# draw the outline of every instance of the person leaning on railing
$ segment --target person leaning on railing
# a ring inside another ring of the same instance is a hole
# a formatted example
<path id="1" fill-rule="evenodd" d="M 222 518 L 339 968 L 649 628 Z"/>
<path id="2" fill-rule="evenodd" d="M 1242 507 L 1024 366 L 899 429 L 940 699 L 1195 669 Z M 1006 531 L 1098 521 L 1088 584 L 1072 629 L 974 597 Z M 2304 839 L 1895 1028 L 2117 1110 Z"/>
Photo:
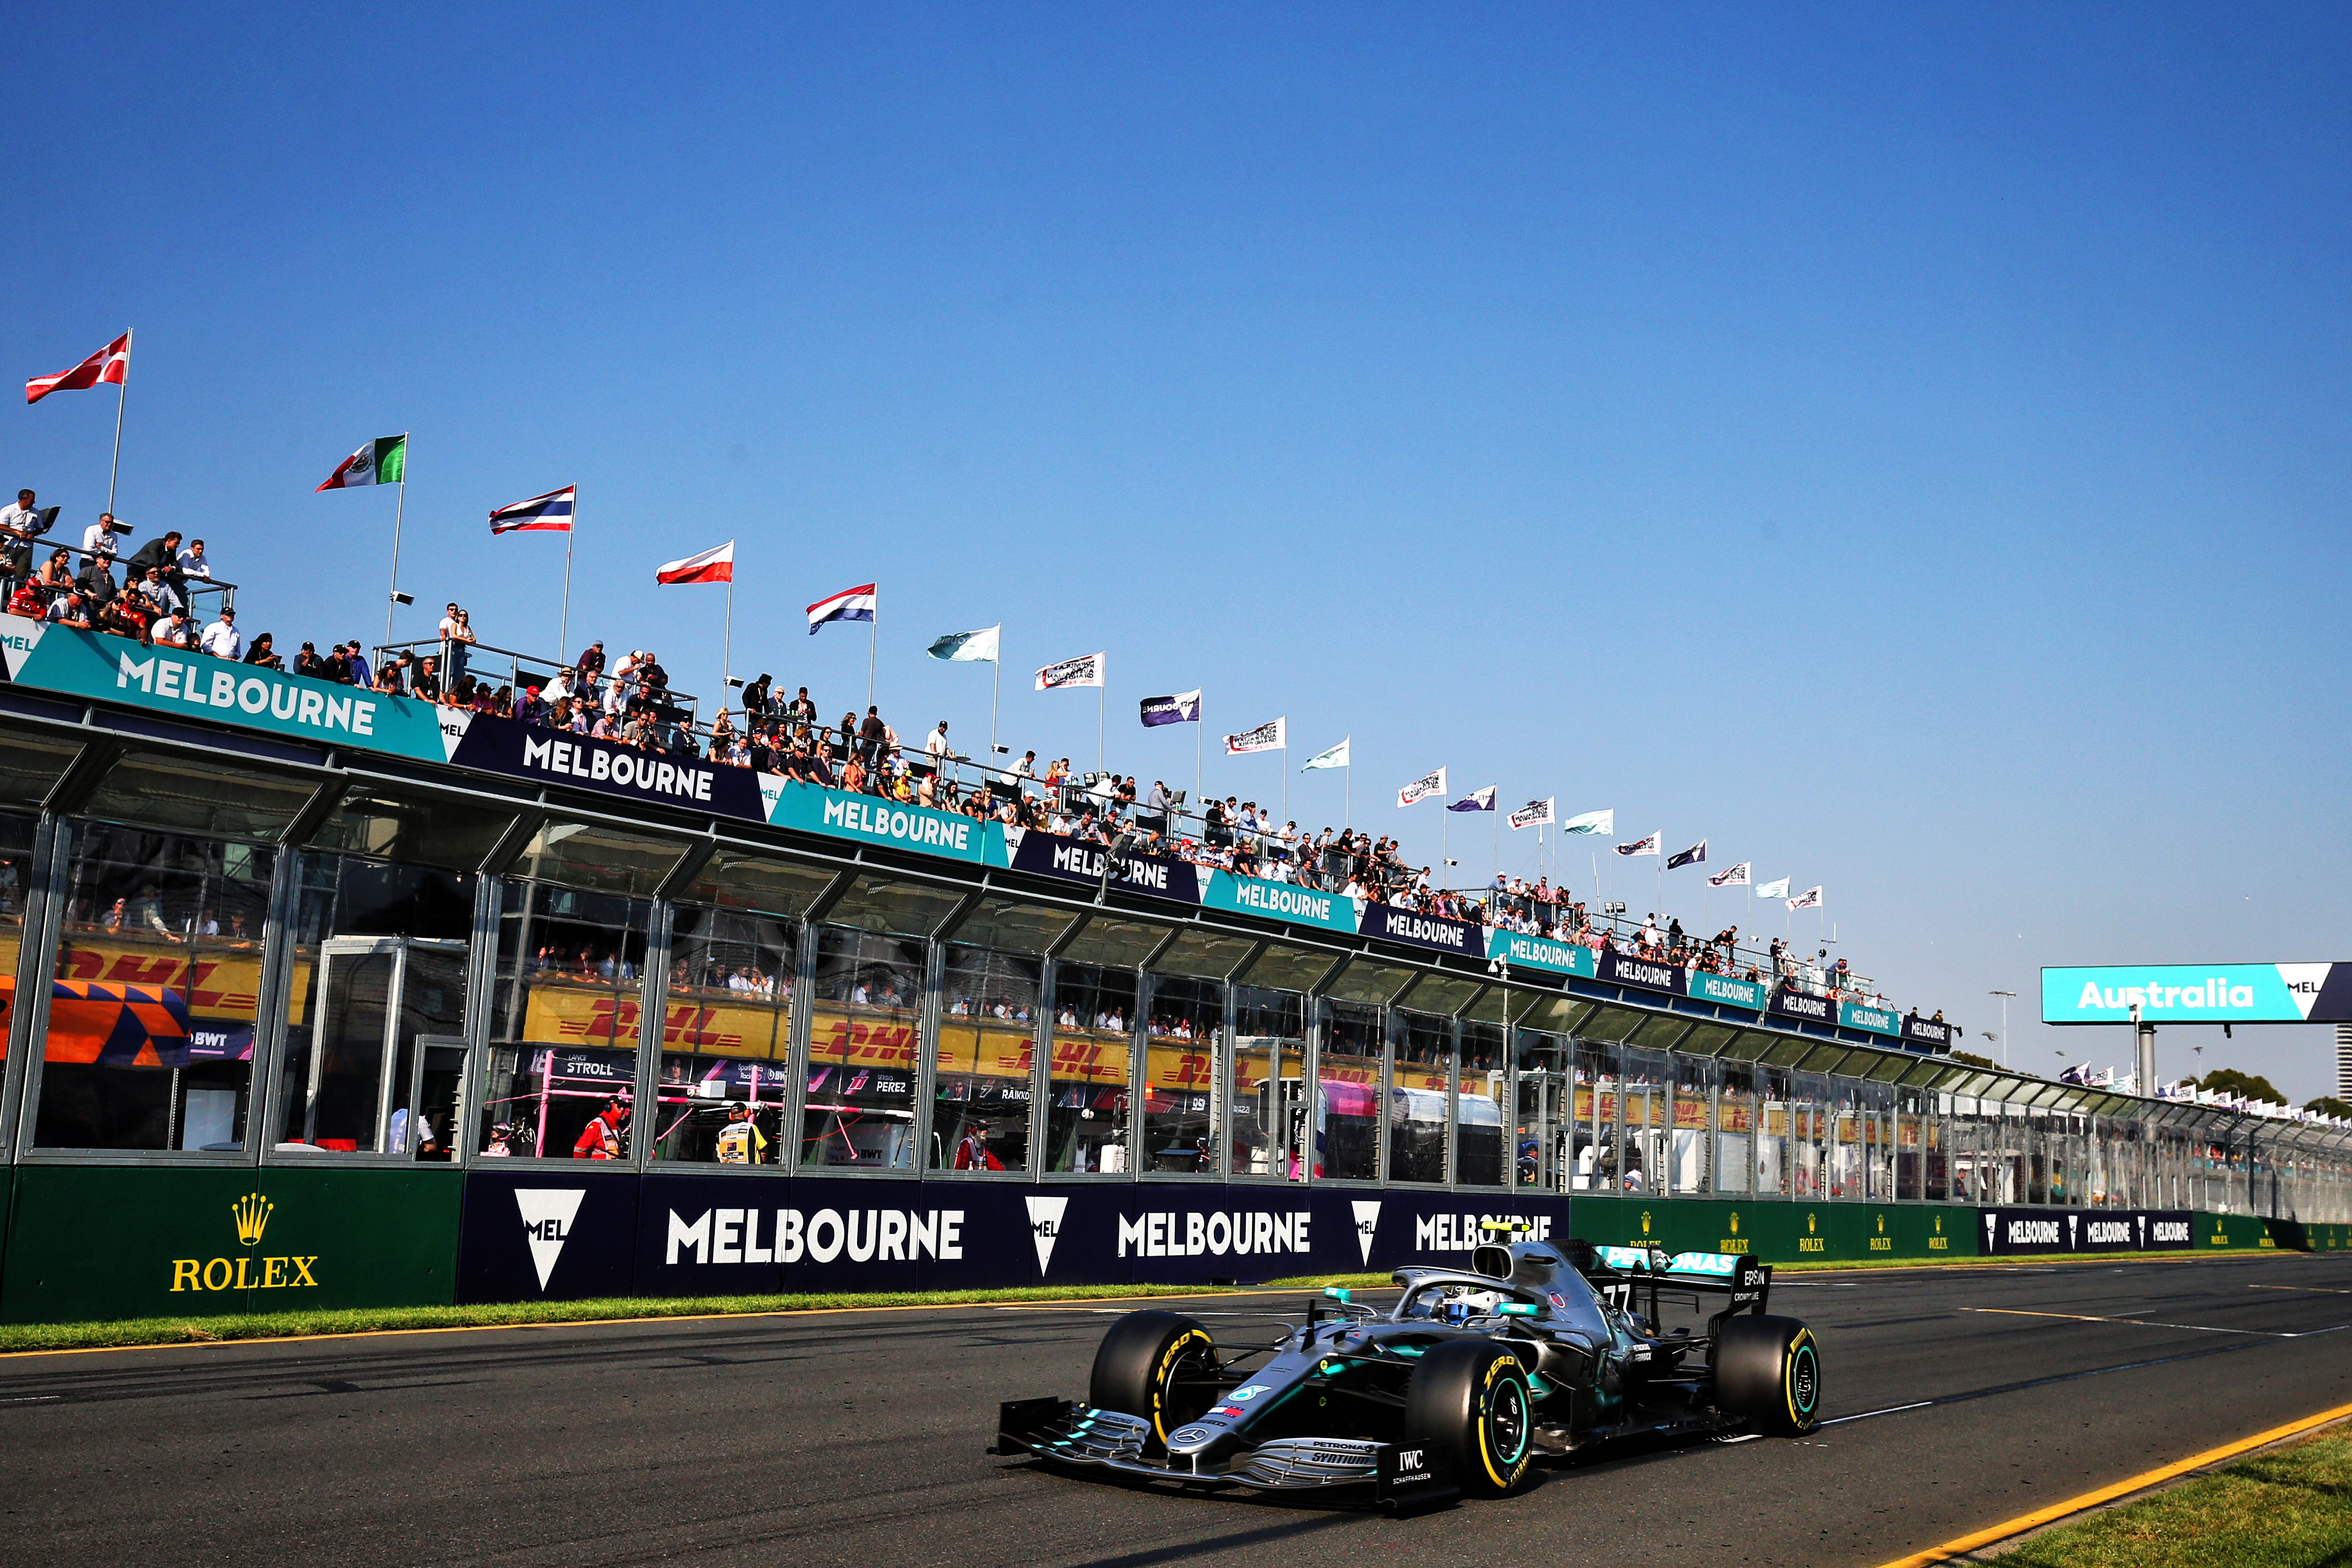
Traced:
<path id="1" fill-rule="evenodd" d="M 245 656 L 244 663 L 276 671 L 284 671 L 284 661 L 274 650 L 274 634 L 266 632 L 257 636 L 250 649 Z"/>

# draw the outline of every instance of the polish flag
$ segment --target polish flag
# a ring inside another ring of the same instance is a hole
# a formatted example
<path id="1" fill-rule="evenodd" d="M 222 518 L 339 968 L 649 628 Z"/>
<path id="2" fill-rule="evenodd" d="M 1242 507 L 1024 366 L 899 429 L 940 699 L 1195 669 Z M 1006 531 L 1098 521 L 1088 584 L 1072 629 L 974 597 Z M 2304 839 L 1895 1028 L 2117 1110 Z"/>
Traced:
<path id="1" fill-rule="evenodd" d="M 129 331 L 69 371 L 52 375 L 33 378 L 26 383 L 26 395 L 28 405 L 56 390 L 85 389 L 102 384 L 122 384 L 126 381 L 131 336 Z"/>
<path id="2" fill-rule="evenodd" d="M 656 573 L 657 583 L 662 584 L 731 583 L 734 541 L 730 540 L 723 546 L 661 566 Z"/>

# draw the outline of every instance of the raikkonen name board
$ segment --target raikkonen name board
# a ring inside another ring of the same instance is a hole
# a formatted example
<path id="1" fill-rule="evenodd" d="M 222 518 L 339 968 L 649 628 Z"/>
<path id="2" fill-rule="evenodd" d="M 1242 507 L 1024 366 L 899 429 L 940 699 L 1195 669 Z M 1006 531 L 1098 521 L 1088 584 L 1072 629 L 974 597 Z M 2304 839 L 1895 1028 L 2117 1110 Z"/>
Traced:
<path id="1" fill-rule="evenodd" d="M 2042 1021 L 2049 1024 L 2125 1024 L 2137 1006 L 2141 1021 L 2150 1023 L 2285 1023 L 2352 1021 L 2352 963 L 2305 963 L 2047 967 L 2042 970 Z"/>

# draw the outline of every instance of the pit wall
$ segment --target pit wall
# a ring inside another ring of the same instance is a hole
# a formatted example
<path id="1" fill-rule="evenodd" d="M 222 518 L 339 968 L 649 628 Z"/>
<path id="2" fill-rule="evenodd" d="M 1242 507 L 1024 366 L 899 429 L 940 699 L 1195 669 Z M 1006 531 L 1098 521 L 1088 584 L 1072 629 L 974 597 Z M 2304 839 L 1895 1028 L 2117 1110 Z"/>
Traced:
<path id="1" fill-rule="evenodd" d="M 0 1321 L 81 1321 L 284 1310 L 596 1298 L 889 1291 L 1135 1283 L 1256 1283 L 1285 1277 L 1388 1271 L 1398 1267 L 1467 1267 L 1486 1218 L 1519 1220 L 1534 1236 L 1751 1255 L 1770 1262 L 1849 1263 L 2018 1255 L 2177 1250 L 2183 1227 L 2199 1252 L 2352 1248 L 2352 1228 L 2179 1211 L 2067 1210 L 1536 1195 L 1125 1182 L 1058 1185 L 607 1171 L 562 1166 L 519 1170 L 25 1166 L 0 1172 Z"/>

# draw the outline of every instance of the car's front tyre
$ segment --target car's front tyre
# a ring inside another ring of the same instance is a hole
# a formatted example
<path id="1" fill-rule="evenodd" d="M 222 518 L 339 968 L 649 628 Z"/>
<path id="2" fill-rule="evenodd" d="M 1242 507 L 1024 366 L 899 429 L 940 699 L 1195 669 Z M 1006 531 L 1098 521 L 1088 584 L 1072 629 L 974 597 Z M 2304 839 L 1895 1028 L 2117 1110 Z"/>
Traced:
<path id="1" fill-rule="evenodd" d="M 1497 1498 L 1509 1494 L 1523 1480 L 1532 1458 L 1534 1432 L 1533 1396 L 1524 1368 L 1509 1351 L 1494 1343 L 1465 1340 L 1445 1343 L 1430 1350 L 1415 1367 L 1407 1391 L 1403 1444 L 1425 1447 L 1433 1468 L 1449 1478 L 1467 1497 Z"/>
<path id="2" fill-rule="evenodd" d="M 1090 1379 L 1088 1402 L 1096 1407 L 1139 1416 L 1152 1423 L 1155 1445 L 1164 1449 L 1171 1433 L 1205 1413 L 1215 1401 L 1217 1367 L 1213 1336 L 1196 1321 L 1163 1310 L 1147 1310 L 1127 1313 L 1109 1329 L 1097 1351 Z"/>

